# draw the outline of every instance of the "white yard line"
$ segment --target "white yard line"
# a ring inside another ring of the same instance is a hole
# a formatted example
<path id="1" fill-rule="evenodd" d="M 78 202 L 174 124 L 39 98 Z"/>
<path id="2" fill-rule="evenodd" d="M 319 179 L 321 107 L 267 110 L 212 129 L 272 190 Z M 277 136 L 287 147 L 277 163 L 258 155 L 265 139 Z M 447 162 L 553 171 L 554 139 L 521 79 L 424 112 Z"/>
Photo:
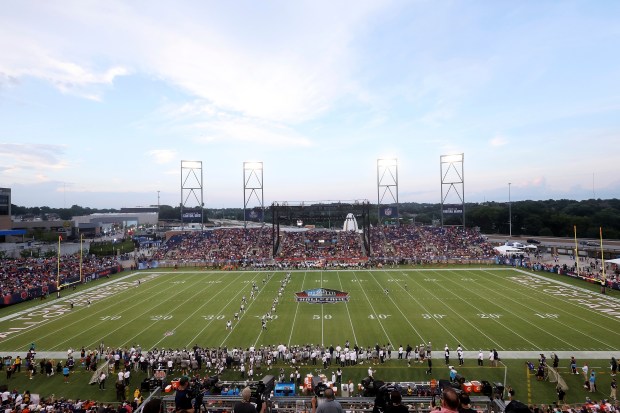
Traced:
<path id="1" fill-rule="evenodd" d="M 513 334 L 519 337 L 533 346 L 533 348 L 540 348 L 540 346 L 512 330 L 498 318 L 490 318 L 489 320 L 493 321 L 501 326 L 508 331 L 512 331 L 512 335 Z M 555 336 L 549 333 L 535 324 L 528 321 L 517 315 L 513 312 L 505 308 L 502 308 L 502 312 L 503 311 L 512 315 L 521 320 L 525 323 L 530 325 L 548 335 L 555 337 Z M 485 296 L 473 290 L 466 287 L 466 284 L 462 284 L 461 287 L 464 290 L 469 292 L 478 297 L 480 301 L 485 301 L 494 305 L 498 305 Z M 486 312 L 481 310 L 469 301 L 465 301 L 465 303 L 472 307 L 479 313 L 484 313 Z M 450 282 L 453 282 L 450 277 L 443 276 L 443 280 L 444 279 Z M 567 344 L 576 349 L 576 347 L 569 343 Z"/>
<path id="2" fill-rule="evenodd" d="M 198 334 L 191 339 L 185 347 L 190 347 L 192 342 L 195 343 L 199 336 L 209 327 L 216 321 L 221 321 L 216 318 L 228 307 L 228 305 L 221 308 L 219 312 L 215 314 L 215 317 L 207 323 L 205 325 L 198 333 Z M 208 301 L 204 303 L 187 318 L 184 322 L 189 320 L 204 307 L 220 294 L 225 291 L 228 291 L 228 287 L 238 281 L 239 281 L 239 275 L 233 280 L 216 294 L 211 297 Z M 236 297 L 244 291 L 240 289 L 234 297 Z M 240 321 L 244 314 L 241 314 L 239 320 Z M 252 280 L 253 282 L 257 274 L 255 274 Z M 232 298 L 229 302 L 229 305 L 232 304 Z"/>
<path id="3" fill-rule="evenodd" d="M 596 335 L 589 334 L 581 329 L 574 329 L 574 325 L 569 325 L 565 323 L 558 319 L 553 320 L 559 324 L 563 326 L 568 330 L 575 332 L 585 337 L 590 340 L 596 341 L 605 346 L 609 345 L 596 337 Z M 525 305 L 518 301 L 503 294 L 499 294 L 498 292 L 494 291 L 495 294 L 497 294 L 507 300 L 509 300 L 520 305 L 525 306 Z M 589 321 L 583 319 L 576 315 L 569 313 L 573 317 L 580 319 L 588 324 L 594 324 Z M 529 286 L 525 286 L 517 282 L 516 284 L 526 288 Z M 611 330 L 609 331 L 615 334 L 619 334 L 616 332 Z M 556 335 L 553 337 L 557 339 Z M 490 275 L 495 275 L 491 273 Z"/>
<path id="4" fill-rule="evenodd" d="M 347 311 L 348 316 L 350 321 L 350 324 L 354 338 L 354 343 L 358 343 L 357 339 L 350 312 L 348 306 L 348 302 L 349 301 L 345 302 L 345 307 Z M 340 273 L 338 270 L 337 274 L 340 285 L 340 290 L 343 291 L 343 287 L 342 282 L 340 277 Z"/>
<path id="5" fill-rule="evenodd" d="M 374 316 L 375 316 L 389 343 L 394 343 L 394 342 L 389 336 L 379 317 L 365 291 L 362 286 L 362 284 L 357 276 L 357 273 L 354 272 L 355 279 L 356 279 L 362 291 L 372 310 Z"/>
<path id="6" fill-rule="evenodd" d="M 421 334 L 410 321 L 407 316 L 403 313 L 399 306 L 394 302 L 393 298 L 389 295 L 388 296 L 389 299 L 396 308 L 401 314 L 402 316 L 412 329 L 425 344 L 427 342 L 426 341 Z M 374 276 L 371 271 L 370 274 L 373 278 L 373 279 L 382 290 L 383 288 Z M 417 298 L 416 300 L 411 294 L 407 292 L 407 294 L 417 302 Z M 450 334 L 451 334 L 447 329 L 446 331 Z M 402 286 L 400 287 L 404 289 Z"/>
<path id="7" fill-rule="evenodd" d="M 446 305 L 447 309 L 483 336 L 496 345 L 496 347 L 500 348 L 499 343 L 498 343 L 486 334 L 474 324 L 461 315 L 458 311 L 454 310 L 451 306 Z M 436 299 L 439 302 L 443 301 L 433 293 L 427 288 L 416 282 L 414 278 L 404 272 L 401 273 L 403 274 L 424 290 L 425 294 L 429 295 Z M 430 314 L 429 310 L 424 306 L 407 290 L 407 294 L 423 308 L 425 312 Z M 433 318 L 441 327 L 445 329 L 440 320 L 435 318 Z M 458 343 L 462 343 L 467 342 L 457 338 L 453 336 Z M 463 349 L 466 350 L 466 348 L 463 344 Z M 452 292 L 452 294 L 456 296 L 456 294 Z"/>
<path id="8" fill-rule="evenodd" d="M 287 347 L 290 347 L 290 345 L 296 321 L 296 319 L 298 312 L 300 304 L 300 302 L 297 302 L 294 318 L 292 325 L 291 324 L 291 329 L 287 345 Z M 305 271 L 304 273 L 304 277 L 302 281 L 302 285 L 301 287 L 302 291 L 304 291 L 303 287 L 305 282 L 307 273 Z"/>

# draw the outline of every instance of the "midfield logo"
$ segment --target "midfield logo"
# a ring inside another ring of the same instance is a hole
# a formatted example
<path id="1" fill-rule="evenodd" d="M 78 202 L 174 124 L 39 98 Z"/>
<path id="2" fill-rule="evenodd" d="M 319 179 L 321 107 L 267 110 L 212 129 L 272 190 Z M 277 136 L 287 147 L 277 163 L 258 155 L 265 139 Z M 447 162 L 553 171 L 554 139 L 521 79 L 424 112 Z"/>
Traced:
<path id="1" fill-rule="evenodd" d="M 322 304 L 326 303 L 349 302 L 349 293 L 329 289 L 319 288 L 317 289 L 307 290 L 300 292 L 295 293 L 297 302 L 302 302 Z"/>

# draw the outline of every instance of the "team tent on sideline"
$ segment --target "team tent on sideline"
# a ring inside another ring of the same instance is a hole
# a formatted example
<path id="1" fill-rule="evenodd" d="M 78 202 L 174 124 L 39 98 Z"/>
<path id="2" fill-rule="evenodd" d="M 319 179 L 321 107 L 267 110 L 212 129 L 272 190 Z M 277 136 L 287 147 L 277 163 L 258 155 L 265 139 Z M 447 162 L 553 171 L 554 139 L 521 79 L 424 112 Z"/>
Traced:
<path id="1" fill-rule="evenodd" d="M 526 253 L 522 250 L 511 246 L 505 245 L 501 245 L 503 246 L 494 247 L 495 250 L 502 254 L 522 254 Z"/>

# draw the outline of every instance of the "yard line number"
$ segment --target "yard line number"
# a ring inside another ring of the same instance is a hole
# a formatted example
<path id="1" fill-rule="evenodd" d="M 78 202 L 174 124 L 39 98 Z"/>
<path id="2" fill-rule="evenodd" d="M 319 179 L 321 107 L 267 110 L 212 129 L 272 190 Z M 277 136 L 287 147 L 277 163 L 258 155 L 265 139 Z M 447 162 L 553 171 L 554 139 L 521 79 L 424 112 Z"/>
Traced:
<path id="1" fill-rule="evenodd" d="M 476 315 L 480 318 L 485 319 L 499 319 L 501 316 L 501 314 L 491 313 L 479 313 Z"/>

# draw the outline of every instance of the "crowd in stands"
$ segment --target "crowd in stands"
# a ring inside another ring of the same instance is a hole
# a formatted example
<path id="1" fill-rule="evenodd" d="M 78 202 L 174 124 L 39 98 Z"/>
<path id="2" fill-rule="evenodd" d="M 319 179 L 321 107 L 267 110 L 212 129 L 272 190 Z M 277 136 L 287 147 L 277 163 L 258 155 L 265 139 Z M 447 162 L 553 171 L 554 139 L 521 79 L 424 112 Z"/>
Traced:
<path id="1" fill-rule="evenodd" d="M 232 261 L 230 262 L 264 260 L 271 256 L 271 229 L 267 227 L 260 228 L 221 228 L 204 231 L 196 231 L 174 235 L 153 255 L 153 259 L 164 260 L 216 262 Z"/>
<path id="2" fill-rule="evenodd" d="M 282 234 L 281 247 L 277 257 L 279 259 L 295 261 L 306 261 L 340 259 L 360 259 L 364 257 L 364 250 L 360 235 L 353 231 L 310 230 L 306 231 L 289 231 Z"/>
<path id="3" fill-rule="evenodd" d="M 2 260 L 2 265 L 0 265 L 0 296 L 4 296 L 22 292 L 32 288 L 41 287 L 51 283 L 55 284 L 59 279 L 61 284 L 67 279 L 79 278 L 80 274 L 80 259 L 79 255 L 60 256 L 60 265 L 57 257 L 49 258 L 30 258 L 8 259 Z M 81 264 L 82 268 L 82 275 L 85 277 L 99 271 L 118 264 L 113 258 L 84 257 Z M 58 276 L 58 269 L 60 266 L 60 276 Z"/>
<path id="4" fill-rule="evenodd" d="M 375 227 L 371 228 L 371 235 L 372 255 L 376 260 L 393 261 L 400 261 L 404 260 L 418 262 L 430 262 L 448 259 L 485 259 L 495 255 L 491 246 L 480 233 L 472 229 L 457 227 L 434 227 L 404 226 L 393 226 Z"/>
<path id="5" fill-rule="evenodd" d="M 371 246 L 369 254 L 364 245 L 361 233 L 353 231 L 340 231 L 321 229 L 283 230 L 280 234 L 280 244 L 275 256 L 271 256 L 272 237 L 271 228 L 223 228 L 174 235 L 151 257 L 155 260 L 176 260 L 180 262 L 198 261 L 211 262 L 262 263 L 273 258 L 279 262 L 338 261 L 347 261 L 372 260 L 379 263 L 398 262 L 433 262 L 450 259 L 466 260 L 477 259 L 487 259 L 495 255 L 491 246 L 477 231 L 458 227 L 443 227 L 401 226 L 399 227 L 373 227 L 370 232 Z"/>

